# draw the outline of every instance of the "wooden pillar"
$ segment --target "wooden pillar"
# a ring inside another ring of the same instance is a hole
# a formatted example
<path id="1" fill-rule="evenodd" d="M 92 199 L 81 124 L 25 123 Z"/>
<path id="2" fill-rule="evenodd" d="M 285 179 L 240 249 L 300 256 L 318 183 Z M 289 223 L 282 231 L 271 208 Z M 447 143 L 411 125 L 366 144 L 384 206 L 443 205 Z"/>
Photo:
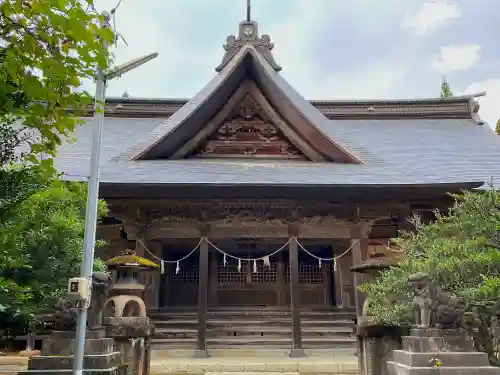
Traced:
<path id="1" fill-rule="evenodd" d="M 198 312 L 198 322 L 197 347 L 194 356 L 196 358 L 208 358 L 209 354 L 206 348 L 207 314 L 208 284 L 209 278 L 208 279 L 209 271 L 209 250 L 207 241 L 202 241 L 200 245 L 199 264 Z M 200 229 L 200 236 L 205 237 L 208 235 L 209 229 L 208 225 Z"/>
<path id="2" fill-rule="evenodd" d="M 160 289 L 162 294 L 161 297 L 161 307 L 167 307 L 170 305 L 171 297 L 175 292 L 173 288 L 172 278 L 175 271 L 175 264 L 168 263 L 164 262 L 164 272 L 162 276 L 162 288 Z M 165 260 L 174 260 L 171 255 L 173 251 L 173 244 L 167 244 L 162 247 L 161 257 Z"/>
<path id="3" fill-rule="evenodd" d="M 285 265 L 284 260 L 283 251 L 281 251 L 275 256 L 277 257 L 276 272 L 276 285 L 277 301 L 277 305 L 282 305 L 286 304 L 286 294 L 284 289 L 285 285 Z"/>
<path id="4" fill-rule="evenodd" d="M 351 251 L 352 255 L 352 265 L 355 266 L 359 265 L 363 260 L 364 254 L 367 254 L 367 247 L 368 243 L 367 239 L 369 232 L 371 229 L 371 223 L 367 222 L 361 221 L 358 214 L 352 227 L 351 234 L 352 247 Z M 362 309 L 364 301 L 364 296 L 359 290 L 359 286 L 363 281 L 363 276 L 359 273 L 353 271 L 353 282 L 356 312 L 357 316 L 362 316 Z"/>
<path id="5" fill-rule="evenodd" d="M 325 295 L 324 302 L 326 306 L 331 307 L 332 305 L 332 279 L 333 263 L 327 262 L 323 265 L 324 285 Z"/>
<path id="6" fill-rule="evenodd" d="M 218 297 L 217 293 L 218 285 L 218 252 L 213 248 L 210 255 L 210 260 L 209 283 L 209 305 L 213 307 L 218 306 Z"/>
<path id="7" fill-rule="evenodd" d="M 161 281 L 162 277 L 161 272 L 161 267 L 158 267 L 158 269 L 152 272 L 148 272 L 146 273 L 148 277 L 145 281 L 150 284 L 146 286 L 149 288 L 150 292 L 149 308 L 156 308 L 160 307 L 160 297 Z M 145 252 L 144 257 L 161 266 L 161 262 L 157 258 L 163 259 L 163 243 L 160 241 L 148 241 L 148 248 L 154 256 L 149 253 L 150 252 Z"/>
<path id="8" fill-rule="evenodd" d="M 138 279 L 139 283 L 143 284 L 145 287 L 141 295 L 147 309 L 150 307 L 150 287 L 147 272 L 139 272 Z M 143 238 L 147 236 L 145 230 L 142 234 L 141 239 L 137 238 L 135 242 L 135 248 L 134 250 L 137 256 L 142 257 L 146 257 L 147 252 L 145 251 L 144 246 L 148 246 L 148 242 Z"/>
<path id="9" fill-rule="evenodd" d="M 358 316 L 362 316 L 362 297 L 361 293 L 358 288 L 362 282 L 360 273 L 353 272 L 353 282 L 355 299 L 356 315 Z M 360 264 L 362 260 L 362 255 L 361 240 L 358 236 L 358 238 L 352 238 L 352 248 L 353 266 Z"/>
<path id="10" fill-rule="evenodd" d="M 306 355 L 302 347 L 302 334 L 301 327 L 300 304 L 299 276 L 298 257 L 298 246 L 296 240 L 292 240 L 289 245 L 289 257 L 290 279 L 290 288 L 292 323 L 292 348 L 290 354 L 291 358 L 305 357 Z M 298 233 L 298 227 L 294 224 L 289 224 L 289 238 L 297 237 Z"/>
<path id="11" fill-rule="evenodd" d="M 342 257 L 333 262 L 332 266 L 334 280 L 335 296 L 335 301 L 336 307 L 340 308 L 345 306 L 344 299 L 344 287 L 342 269 Z M 332 247 L 332 257 L 342 254 L 337 254 L 333 245 Z M 334 265 L 337 268 L 333 270 Z"/>

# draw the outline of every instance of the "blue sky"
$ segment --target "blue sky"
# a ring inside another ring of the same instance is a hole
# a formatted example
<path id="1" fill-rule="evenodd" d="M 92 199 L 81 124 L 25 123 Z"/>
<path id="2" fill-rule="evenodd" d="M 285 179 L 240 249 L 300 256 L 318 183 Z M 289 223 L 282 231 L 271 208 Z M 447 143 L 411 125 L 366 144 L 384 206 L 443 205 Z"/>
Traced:
<path id="1" fill-rule="evenodd" d="M 269 34 L 275 45 L 274 54 L 277 61 L 283 68 L 282 74 L 306 99 L 348 99 L 438 97 L 441 77 L 446 76 L 455 94 L 471 93 L 488 90 L 488 95 L 481 99 L 480 116 L 492 125 L 500 115 L 500 27 L 498 21 L 500 1 L 494 0 L 252 0 L 252 18 L 258 22 L 261 33 Z M 113 50 L 118 63 L 155 51 L 160 54 L 157 59 L 109 84 L 108 96 L 120 96 L 126 89 L 132 97 L 172 98 L 177 97 L 190 98 L 212 78 L 223 54 L 222 46 L 228 34 L 235 34 L 239 23 L 245 16 L 246 0 L 123 0 L 117 12 L 116 27 L 126 40 L 128 47 L 122 42 Z M 96 0 L 97 8 L 110 10 L 118 0 Z M 92 84 L 86 84 L 84 88 L 93 91 Z"/>

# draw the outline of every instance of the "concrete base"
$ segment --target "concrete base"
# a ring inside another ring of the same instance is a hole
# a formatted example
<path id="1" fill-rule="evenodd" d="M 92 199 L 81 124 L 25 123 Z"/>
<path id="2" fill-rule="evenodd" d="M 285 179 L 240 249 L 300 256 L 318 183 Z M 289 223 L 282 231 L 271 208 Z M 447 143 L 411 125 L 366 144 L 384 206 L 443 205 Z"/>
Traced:
<path id="1" fill-rule="evenodd" d="M 73 365 L 75 342 L 75 332 L 54 332 L 49 339 L 45 340 L 42 345 L 42 355 L 29 358 L 28 367 L 26 370 L 19 372 L 19 374 L 72 374 L 73 370 Z M 126 375 L 127 366 L 121 364 L 120 353 L 113 351 L 113 339 L 106 338 L 104 330 L 86 332 L 85 353 L 83 361 L 83 374 L 89 374 L 96 375 L 101 374 Z"/>
<path id="2" fill-rule="evenodd" d="M 231 373 L 240 373 L 240 375 L 249 375 L 255 373 L 275 375 L 293 374 L 294 375 L 359 375 L 357 362 L 357 358 L 351 355 L 325 356 L 314 356 L 303 358 L 291 358 L 286 354 L 282 356 L 243 356 L 219 357 L 213 356 L 209 358 L 199 359 L 193 358 L 192 355 L 182 358 L 157 358 L 160 356 L 155 355 L 156 359 L 151 361 L 151 373 L 156 374 L 197 375 L 211 373 L 217 373 L 220 375 L 227 375 Z"/>
<path id="3" fill-rule="evenodd" d="M 304 358 L 308 356 L 304 350 L 305 349 L 292 349 L 290 352 L 289 357 L 292 358 Z"/>
<path id="4" fill-rule="evenodd" d="M 481 367 L 469 366 L 443 367 L 438 368 L 428 367 L 414 367 L 392 362 L 387 362 L 388 366 L 389 374 L 406 375 L 450 375 L 465 374 L 484 375 L 500 375 L 500 369 L 496 367 L 488 366 Z"/>
<path id="5" fill-rule="evenodd" d="M 127 375 L 126 367 L 121 366 L 117 366 L 109 369 L 89 370 L 83 370 L 82 374 L 85 375 Z M 73 375 L 73 370 L 26 370 L 18 373 L 19 374 L 43 375 L 51 375 L 55 374 L 62 375 Z"/>
<path id="6" fill-rule="evenodd" d="M 193 355 L 193 358 L 200 359 L 209 358 L 210 356 L 210 355 L 207 350 L 201 350 L 197 349 L 197 351 L 196 349 Z"/>

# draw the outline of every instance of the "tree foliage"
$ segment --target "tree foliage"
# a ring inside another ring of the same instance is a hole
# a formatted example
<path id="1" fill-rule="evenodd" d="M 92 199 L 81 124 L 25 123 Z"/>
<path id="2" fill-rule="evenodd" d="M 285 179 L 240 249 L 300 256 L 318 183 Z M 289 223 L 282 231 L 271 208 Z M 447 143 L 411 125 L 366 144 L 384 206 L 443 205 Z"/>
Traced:
<path id="1" fill-rule="evenodd" d="M 93 0 L 5 0 L 0 3 L 0 123 L 7 123 L 15 119 L 36 132 L 36 141 L 31 144 L 31 151 L 26 154 L 31 161 L 35 161 L 38 154 L 54 155 L 57 147 L 65 136 L 69 136 L 79 122 L 77 116 L 79 111 L 89 104 L 90 97 L 87 93 L 78 92 L 73 89 L 79 87 L 82 79 L 92 77 L 97 66 L 106 67 L 108 55 L 101 52 L 101 41 L 113 41 L 113 32 L 109 29 L 100 27 L 99 17 L 93 9 Z M 74 109 L 69 113 L 68 108 Z"/>
<path id="2" fill-rule="evenodd" d="M 82 255 L 86 196 L 86 185 L 81 183 L 68 183 L 53 179 L 6 212 L 0 226 L 0 321 L 3 321 L 2 315 L 22 321 L 26 321 L 30 315 L 38 312 L 42 309 L 53 308 L 67 286 L 68 278 L 79 274 Z M 99 215 L 106 214 L 106 205 L 102 200 L 99 204 Z M 95 266 L 99 268 L 103 265 L 98 262 Z"/>
<path id="3" fill-rule="evenodd" d="M 445 98 L 452 97 L 453 95 L 453 93 L 448 82 L 444 76 L 441 83 L 441 88 L 440 97 L 444 99 Z"/>
<path id="4" fill-rule="evenodd" d="M 500 119 L 498 119 L 496 123 L 495 131 L 497 135 L 500 135 Z"/>
<path id="5" fill-rule="evenodd" d="M 71 134 L 80 121 L 78 117 L 83 109 L 90 103 L 91 98 L 87 93 L 76 90 L 81 84 L 82 79 L 92 78 L 97 67 L 106 68 L 109 55 L 102 47 L 103 42 L 112 42 L 114 36 L 111 30 L 100 26 L 102 21 L 93 8 L 93 0 L 5 0 L 0 2 L 0 330 L 13 328 L 14 323 L 24 323 L 42 308 L 52 308 L 66 286 L 68 278 L 78 274 L 82 254 L 86 195 L 86 183 L 67 184 L 59 180 L 52 166 L 52 157 L 63 140 Z M 99 215 L 104 214 L 106 209 L 104 201 L 99 203 Z M 97 262 L 95 266 L 102 268 L 102 263 Z"/>
<path id="6" fill-rule="evenodd" d="M 495 190 L 484 192 L 468 192 L 455 196 L 456 200 L 448 213 L 444 215 L 437 213 L 436 222 L 424 225 L 414 218 L 415 231 L 402 232 L 399 238 L 393 240 L 399 250 L 404 252 L 404 257 L 398 265 L 380 273 L 375 279 L 362 285 L 362 289 L 370 300 L 370 314 L 380 323 L 392 325 L 408 325 L 408 313 L 412 297 L 408 277 L 415 272 L 426 272 L 445 290 L 458 297 L 467 312 L 463 317 L 462 325 L 474 334 L 478 348 L 487 352 L 493 364 L 500 364 L 499 350 L 498 319 L 500 312 L 500 205 L 500 192 Z"/>

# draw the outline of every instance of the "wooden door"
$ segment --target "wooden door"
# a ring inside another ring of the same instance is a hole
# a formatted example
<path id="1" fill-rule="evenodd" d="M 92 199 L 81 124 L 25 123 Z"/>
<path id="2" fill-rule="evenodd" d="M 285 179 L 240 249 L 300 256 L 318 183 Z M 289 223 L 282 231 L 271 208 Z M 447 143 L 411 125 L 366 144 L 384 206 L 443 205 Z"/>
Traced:
<path id="1" fill-rule="evenodd" d="M 239 272 L 237 262 L 233 261 L 224 266 L 219 264 L 218 271 L 218 276 L 217 295 L 220 306 L 268 306 L 277 304 L 276 264 L 276 262 L 271 262 L 270 266 L 265 266 L 261 261 L 256 264 L 257 268 L 254 273 L 253 262 L 243 262 Z"/>

